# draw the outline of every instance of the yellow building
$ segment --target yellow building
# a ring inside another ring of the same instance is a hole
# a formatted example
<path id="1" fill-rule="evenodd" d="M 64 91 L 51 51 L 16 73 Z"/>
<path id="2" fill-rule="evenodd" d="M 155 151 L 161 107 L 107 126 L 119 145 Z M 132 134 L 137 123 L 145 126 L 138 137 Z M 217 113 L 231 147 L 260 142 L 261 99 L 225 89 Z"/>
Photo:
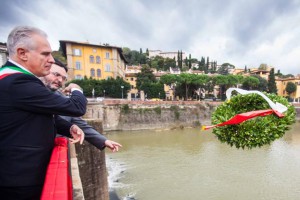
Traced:
<path id="1" fill-rule="evenodd" d="M 290 96 L 293 100 L 295 102 L 300 102 L 300 77 L 299 75 L 295 77 L 285 78 L 284 79 L 278 78 L 276 80 L 277 92 L 279 96 L 289 96 L 287 92 L 286 91 L 286 87 L 288 82 L 290 82 L 294 83 L 297 87 L 296 92 L 292 93 Z"/>
<path id="2" fill-rule="evenodd" d="M 106 79 L 110 77 L 114 78 L 118 77 L 125 78 L 125 64 L 127 63 L 120 47 L 111 46 L 105 45 L 100 45 L 74 41 L 60 40 L 60 47 L 67 59 L 68 69 L 68 79 L 72 80 L 75 79 L 83 79 L 85 75 L 87 78 L 91 78 L 99 80 L 102 79 Z"/>
<path id="3" fill-rule="evenodd" d="M 137 97 L 139 92 L 136 87 L 137 75 L 137 74 L 141 72 L 141 66 L 126 66 L 125 75 L 125 79 L 131 86 L 131 90 L 129 92 L 130 96 L 132 97 L 130 98 L 135 98 Z"/>

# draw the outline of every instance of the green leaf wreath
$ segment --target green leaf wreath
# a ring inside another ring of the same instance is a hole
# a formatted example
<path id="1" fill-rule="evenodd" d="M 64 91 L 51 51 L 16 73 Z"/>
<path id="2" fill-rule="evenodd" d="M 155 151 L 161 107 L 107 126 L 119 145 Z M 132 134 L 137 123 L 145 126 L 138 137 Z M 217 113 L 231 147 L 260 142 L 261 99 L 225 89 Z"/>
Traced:
<path id="1" fill-rule="evenodd" d="M 236 125 L 230 125 L 219 127 L 214 128 L 213 132 L 222 143 L 226 143 L 237 148 L 247 148 L 260 147 L 282 137 L 289 128 L 289 126 L 295 122 L 295 116 L 296 114 L 294 106 L 288 103 L 288 101 L 283 97 L 278 96 L 274 94 L 270 94 L 264 93 L 268 98 L 274 102 L 278 102 L 286 106 L 288 110 L 282 114 L 286 115 L 282 118 L 280 118 L 274 114 L 262 117 L 257 117 Z M 260 95 L 256 94 L 252 94 L 242 95 L 238 94 L 238 95 L 232 97 L 229 102 L 224 102 L 222 105 L 218 106 L 214 113 L 212 115 L 212 124 L 218 124 L 226 121 L 230 119 L 237 114 L 257 110 L 271 109 L 269 105 Z"/>

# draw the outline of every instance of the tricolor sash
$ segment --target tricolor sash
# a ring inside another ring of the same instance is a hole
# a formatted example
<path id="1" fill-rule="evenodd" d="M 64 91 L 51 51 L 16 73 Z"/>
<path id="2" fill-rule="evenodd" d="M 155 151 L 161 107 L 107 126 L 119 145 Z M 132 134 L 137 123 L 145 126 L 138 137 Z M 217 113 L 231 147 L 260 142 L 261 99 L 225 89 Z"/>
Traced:
<path id="1" fill-rule="evenodd" d="M 10 75 L 17 74 L 22 74 L 23 72 L 23 74 L 34 75 L 29 72 L 25 70 L 18 67 L 12 66 L 5 66 L 1 68 L 0 69 L 0 80 L 1 80 Z"/>

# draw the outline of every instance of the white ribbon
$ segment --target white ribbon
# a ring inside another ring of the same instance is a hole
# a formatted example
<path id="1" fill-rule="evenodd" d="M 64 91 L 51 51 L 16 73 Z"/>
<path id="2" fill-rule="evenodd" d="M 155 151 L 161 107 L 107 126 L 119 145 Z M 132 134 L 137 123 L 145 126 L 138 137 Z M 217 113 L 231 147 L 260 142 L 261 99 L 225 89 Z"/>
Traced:
<path id="1" fill-rule="evenodd" d="M 226 92 L 226 96 L 228 100 L 231 98 L 231 94 L 234 90 L 243 95 L 245 94 L 249 94 L 254 93 L 259 95 L 263 97 L 268 103 L 273 110 L 277 111 L 282 114 L 283 112 L 287 111 L 287 107 L 280 103 L 271 101 L 268 97 L 261 92 L 259 91 L 253 90 L 249 91 L 237 88 L 228 88 Z"/>

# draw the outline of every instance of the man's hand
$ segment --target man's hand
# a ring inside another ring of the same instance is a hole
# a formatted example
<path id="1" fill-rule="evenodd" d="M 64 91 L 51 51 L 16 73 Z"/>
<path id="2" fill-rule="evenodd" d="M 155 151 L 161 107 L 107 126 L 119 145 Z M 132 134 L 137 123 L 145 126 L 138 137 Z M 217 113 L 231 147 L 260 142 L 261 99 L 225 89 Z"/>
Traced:
<path id="1" fill-rule="evenodd" d="M 80 140 L 80 144 L 82 144 L 84 139 L 84 133 L 78 126 L 74 124 L 75 125 L 72 125 L 70 129 L 70 133 L 73 138 L 69 138 L 69 140 L 72 144 L 75 143 L 79 142 Z"/>
<path id="2" fill-rule="evenodd" d="M 116 142 L 110 140 L 106 140 L 105 142 L 105 146 L 111 149 L 113 153 L 114 152 L 116 152 L 120 149 L 118 148 L 123 146 L 122 145 Z"/>
<path id="3" fill-rule="evenodd" d="M 82 91 L 82 89 L 79 85 L 72 83 L 70 83 L 62 92 L 66 94 L 69 94 L 70 93 L 72 89 L 77 89 L 81 91 Z"/>

